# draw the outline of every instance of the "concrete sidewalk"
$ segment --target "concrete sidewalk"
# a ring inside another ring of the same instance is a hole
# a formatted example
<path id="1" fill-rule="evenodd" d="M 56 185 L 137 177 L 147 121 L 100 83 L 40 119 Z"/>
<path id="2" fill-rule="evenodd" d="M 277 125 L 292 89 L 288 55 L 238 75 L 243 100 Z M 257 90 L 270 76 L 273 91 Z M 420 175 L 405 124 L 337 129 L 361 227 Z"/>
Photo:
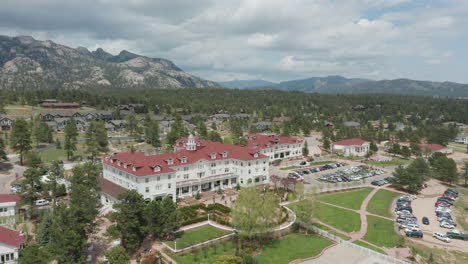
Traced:
<path id="1" fill-rule="evenodd" d="M 319 258 L 302 262 L 304 264 L 391 264 L 391 263 L 376 257 L 370 256 L 356 249 L 340 244 L 330 248 L 323 253 Z"/>

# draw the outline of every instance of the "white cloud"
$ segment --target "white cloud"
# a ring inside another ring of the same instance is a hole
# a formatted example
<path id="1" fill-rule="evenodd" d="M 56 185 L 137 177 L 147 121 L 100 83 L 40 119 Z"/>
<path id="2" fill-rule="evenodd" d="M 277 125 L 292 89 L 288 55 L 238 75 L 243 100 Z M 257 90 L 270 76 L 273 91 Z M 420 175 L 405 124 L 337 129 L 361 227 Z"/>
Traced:
<path id="1" fill-rule="evenodd" d="M 397 73 L 430 79 L 433 75 L 426 71 L 419 71 L 417 67 L 410 67 L 408 63 L 449 63 L 454 56 L 443 56 L 444 52 L 451 49 L 446 43 L 455 43 L 466 31 L 468 20 L 465 16 L 468 10 L 468 5 L 458 1 L 443 1 L 444 5 L 405 0 L 343 0 L 339 1 L 315 0 L 247 0 L 227 1 L 205 0 L 192 1 L 180 0 L 106 0 L 94 1 L 90 0 L 72 1 L 49 0 L 45 1 L 5 0 L 0 11 L 0 34 L 14 35 L 19 34 L 31 35 L 43 39 L 51 39 L 74 47 L 82 45 L 94 50 L 99 46 L 114 54 L 123 49 L 153 57 L 161 57 L 170 59 L 183 69 L 201 76 L 219 81 L 223 78 L 232 79 L 262 78 L 275 81 L 320 75 L 372 76 L 376 78 L 390 78 Z"/>

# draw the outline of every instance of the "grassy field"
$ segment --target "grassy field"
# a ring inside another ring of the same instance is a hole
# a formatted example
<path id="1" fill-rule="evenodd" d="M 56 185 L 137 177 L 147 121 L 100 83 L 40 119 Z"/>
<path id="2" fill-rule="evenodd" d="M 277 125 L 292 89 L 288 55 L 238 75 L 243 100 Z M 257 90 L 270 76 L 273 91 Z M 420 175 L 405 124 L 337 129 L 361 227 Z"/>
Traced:
<path id="1" fill-rule="evenodd" d="M 10 116 L 19 117 L 28 117 L 37 115 L 42 112 L 65 110 L 63 109 L 57 109 L 43 108 L 39 106 L 31 107 L 32 106 L 12 105 L 6 105 L 4 109 L 6 110 L 6 114 Z M 83 108 L 75 109 L 64 109 L 66 110 L 80 112 L 87 112 L 95 110 L 95 109 L 87 107 L 81 107 Z"/>
<path id="2" fill-rule="evenodd" d="M 407 246 L 411 248 L 414 252 L 421 256 L 423 260 L 428 261 L 426 263 L 468 263 L 468 253 L 466 253 L 454 250 L 448 250 L 440 248 L 424 246 L 422 244 L 410 241 L 407 241 L 408 245 Z M 432 255 L 432 262 L 428 262 L 430 261 Z"/>
<path id="3" fill-rule="evenodd" d="M 165 241 L 166 244 L 173 248 L 175 247 L 175 242 L 177 242 L 177 248 L 179 249 L 183 248 L 199 243 L 215 238 L 228 234 L 228 232 L 217 229 L 210 226 L 206 226 L 195 230 L 186 232 L 184 233 L 174 241 Z"/>
<path id="4" fill-rule="evenodd" d="M 304 235 L 298 234 L 292 234 L 270 242 L 266 244 L 261 253 L 256 258 L 259 264 L 286 264 L 294 260 L 312 257 L 317 255 L 325 248 L 333 244 L 331 241 L 319 236 Z"/>
<path id="5" fill-rule="evenodd" d="M 408 164 L 412 161 L 410 160 L 408 160 L 397 157 L 393 157 L 392 160 L 388 161 L 366 161 L 365 163 L 372 166 L 381 167 L 395 166 Z"/>
<path id="6" fill-rule="evenodd" d="M 299 169 L 303 167 L 301 166 L 290 166 L 288 167 L 280 168 L 280 170 L 290 170 Z"/>
<path id="7" fill-rule="evenodd" d="M 368 225 L 368 229 L 366 235 L 364 236 L 364 240 L 369 242 L 378 246 L 390 248 L 398 246 L 400 243 L 400 235 L 395 232 L 394 227 L 394 221 L 387 220 L 379 217 L 368 215 L 367 217 Z"/>
<path id="8" fill-rule="evenodd" d="M 360 230 L 361 223 L 359 214 L 355 212 L 327 205 L 321 203 L 317 203 L 316 214 L 317 219 L 342 231 L 347 232 L 351 232 Z"/>
<path id="9" fill-rule="evenodd" d="M 351 238 L 351 237 L 337 232 L 326 226 L 319 223 L 312 223 L 312 225 L 317 227 L 339 237 L 345 240 L 350 240 Z"/>
<path id="10" fill-rule="evenodd" d="M 235 255 L 235 245 L 230 241 L 223 242 L 217 243 L 210 247 L 205 247 L 207 250 L 201 249 L 195 252 L 188 252 L 180 254 L 175 254 L 168 252 L 168 255 L 173 259 L 179 264 L 191 264 L 195 263 L 204 264 L 210 264 L 214 261 L 217 256 L 224 255 Z"/>
<path id="11" fill-rule="evenodd" d="M 463 153 L 467 152 L 467 145 L 463 144 L 454 143 L 450 143 L 449 146 L 450 147 L 456 152 L 460 152 Z"/>
<path id="12" fill-rule="evenodd" d="M 354 241 L 353 243 L 361 246 L 375 251 L 383 254 L 388 255 L 381 249 L 376 247 L 362 241 L 358 240 Z"/>
<path id="13" fill-rule="evenodd" d="M 328 203 L 356 210 L 360 209 L 361 205 L 363 201 L 373 189 L 374 188 L 366 188 L 358 190 L 344 192 L 331 195 L 326 195 L 319 198 L 319 200 Z"/>
<path id="14" fill-rule="evenodd" d="M 456 188 L 459 192 L 459 197 L 455 203 L 454 205 L 456 212 L 456 217 L 457 223 L 461 225 L 465 232 L 468 232 L 468 189 L 464 188 Z"/>
<path id="15" fill-rule="evenodd" d="M 391 205 L 394 199 L 401 195 L 401 194 L 394 192 L 386 190 L 381 189 L 373 196 L 369 203 L 367 207 L 367 211 L 374 214 L 379 215 L 386 217 L 392 217 L 391 210 Z"/>
<path id="16" fill-rule="evenodd" d="M 49 163 L 54 160 L 61 160 L 66 161 L 67 158 L 66 151 L 62 149 L 58 149 L 54 147 L 43 152 L 39 152 L 39 155 L 44 163 Z M 73 152 L 75 157 L 80 156 L 84 156 L 85 154 L 85 149 L 79 144 L 77 144 L 77 151 Z"/>

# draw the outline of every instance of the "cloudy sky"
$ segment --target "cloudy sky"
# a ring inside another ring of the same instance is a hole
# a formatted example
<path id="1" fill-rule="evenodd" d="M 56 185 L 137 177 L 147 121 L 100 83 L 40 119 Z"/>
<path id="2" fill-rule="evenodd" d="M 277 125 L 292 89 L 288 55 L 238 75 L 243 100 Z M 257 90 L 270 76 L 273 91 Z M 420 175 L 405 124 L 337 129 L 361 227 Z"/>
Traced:
<path id="1" fill-rule="evenodd" d="M 317 76 L 338 75 L 376 79 L 410 78 L 419 80 L 450 81 L 468 83 L 468 0 L 235 0 L 2 0 L 0 8 L 0 35 L 29 35 L 42 40 L 48 39 L 73 47 L 84 46 L 91 50 L 101 47 L 114 55 L 124 49 L 151 57 L 160 57 L 170 59 L 187 72 L 215 81 L 251 79 L 261 79 L 279 81 Z"/>

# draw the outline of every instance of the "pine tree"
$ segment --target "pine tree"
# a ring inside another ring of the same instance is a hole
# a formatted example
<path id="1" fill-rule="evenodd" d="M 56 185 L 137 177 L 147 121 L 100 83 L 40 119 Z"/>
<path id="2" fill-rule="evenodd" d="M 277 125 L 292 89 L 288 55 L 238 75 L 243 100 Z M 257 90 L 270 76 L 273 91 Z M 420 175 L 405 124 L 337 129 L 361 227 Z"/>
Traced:
<path id="1" fill-rule="evenodd" d="M 23 165 L 23 159 L 24 153 L 32 148 L 31 132 L 30 132 L 28 124 L 23 118 L 20 118 L 14 123 L 10 139 L 12 149 L 19 153 L 20 157 L 20 165 Z"/>
<path id="2" fill-rule="evenodd" d="M 76 149 L 76 141 L 78 134 L 78 132 L 74 118 L 71 118 L 67 123 L 64 131 L 65 133 L 65 142 L 64 149 L 66 150 L 67 156 L 67 160 L 71 160 L 70 159 L 73 155 L 73 154 Z"/>
<path id="3" fill-rule="evenodd" d="M 0 138 L 0 161 L 7 160 L 8 160 L 8 159 L 5 149 L 5 144 L 2 138 Z"/>
<path id="4" fill-rule="evenodd" d="M 307 140 L 305 140 L 304 146 L 302 150 L 302 152 L 303 156 L 307 157 L 309 154 L 309 152 Z"/>

